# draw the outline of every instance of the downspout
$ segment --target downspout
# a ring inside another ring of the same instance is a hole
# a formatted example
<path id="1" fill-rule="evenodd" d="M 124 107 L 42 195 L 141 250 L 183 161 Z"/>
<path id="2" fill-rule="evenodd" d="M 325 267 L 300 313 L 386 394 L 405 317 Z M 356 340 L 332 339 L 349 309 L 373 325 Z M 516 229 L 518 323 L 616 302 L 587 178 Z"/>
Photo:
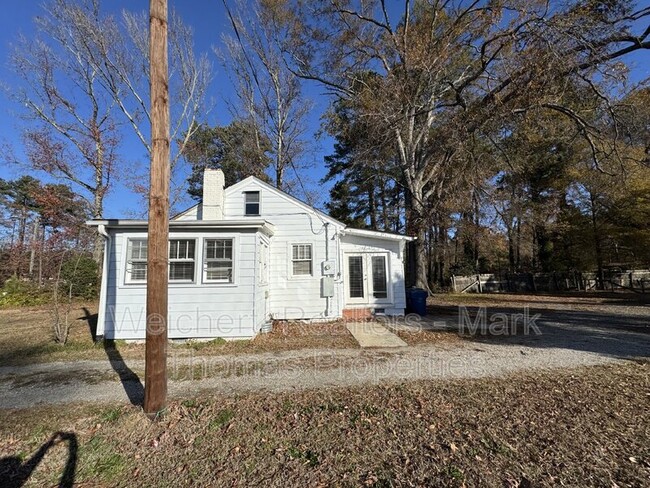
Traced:
<path id="1" fill-rule="evenodd" d="M 342 317 L 343 311 L 345 308 L 346 303 L 344 279 L 344 272 L 345 266 L 344 255 L 341 243 L 341 238 L 344 234 L 345 229 L 341 229 L 336 231 L 336 258 L 337 262 L 336 279 L 335 279 L 337 298 L 339 307 L 337 311 L 338 318 Z"/>
<path id="2" fill-rule="evenodd" d="M 328 261 L 329 259 L 329 231 L 328 233 L 329 225 L 329 221 L 324 223 L 325 230 L 324 235 L 325 233 L 325 260 Z M 330 313 L 330 302 L 331 298 L 328 296 L 326 299 L 326 303 L 325 318 L 329 317 Z M 322 277 L 325 279 L 325 276 Z"/>
<path id="3" fill-rule="evenodd" d="M 109 253 L 111 248 L 111 238 L 106 229 L 105 225 L 98 225 L 97 232 L 105 238 L 103 261 L 100 290 L 100 295 L 97 324 L 96 339 L 103 338 L 104 332 L 106 309 L 108 274 Z"/>

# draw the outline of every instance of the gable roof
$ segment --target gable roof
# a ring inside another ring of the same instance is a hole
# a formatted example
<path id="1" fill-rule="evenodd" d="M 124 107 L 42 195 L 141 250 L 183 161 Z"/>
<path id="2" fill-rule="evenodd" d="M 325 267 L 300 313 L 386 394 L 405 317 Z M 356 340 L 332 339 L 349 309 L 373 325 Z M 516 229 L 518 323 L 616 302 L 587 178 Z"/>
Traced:
<path id="1" fill-rule="evenodd" d="M 266 190 L 271 192 L 311 213 L 316 215 L 332 224 L 342 227 L 346 227 L 343 223 L 325 213 L 306 203 L 273 186 L 254 176 L 250 176 L 224 189 L 224 194 L 234 191 L 252 182 L 257 184 Z M 203 202 L 200 202 L 170 217 L 170 220 L 174 220 L 179 219 L 198 207 Z"/>
<path id="2" fill-rule="evenodd" d="M 266 190 L 298 206 L 304 210 L 317 216 L 323 220 L 342 228 L 342 234 L 344 234 L 387 240 L 395 240 L 412 241 L 416 238 L 398 234 L 348 227 L 343 223 L 323 212 L 254 176 L 250 176 L 224 189 L 224 194 L 232 193 L 239 190 L 249 184 L 254 183 Z M 171 220 L 179 219 L 193 210 L 202 203 L 198 203 L 187 209 L 174 215 Z"/>
<path id="3" fill-rule="evenodd" d="M 254 176 L 250 176 L 235 184 L 225 188 L 225 194 L 236 191 L 244 187 L 250 183 L 254 183 L 260 186 L 264 189 L 298 206 L 306 211 L 316 215 L 332 224 L 342 227 L 346 225 L 327 214 L 275 187 Z"/>

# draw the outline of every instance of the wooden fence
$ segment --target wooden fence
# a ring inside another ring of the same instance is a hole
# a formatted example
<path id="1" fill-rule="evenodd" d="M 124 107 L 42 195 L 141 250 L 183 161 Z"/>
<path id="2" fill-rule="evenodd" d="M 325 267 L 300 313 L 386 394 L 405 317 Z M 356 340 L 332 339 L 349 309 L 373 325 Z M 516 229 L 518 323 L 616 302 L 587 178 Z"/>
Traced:
<path id="1" fill-rule="evenodd" d="M 516 273 L 494 274 L 481 274 L 466 276 L 452 276 L 452 288 L 454 292 L 467 293 L 529 292 L 589 291 L 598 289 L 597 273 L 581 272 L 572 273 Z M 603 284 L 604 289 L 612 292 L 623 291 L 642 293 L 650 293 L 650 270 L 634 270 L 625 272 L 605 272 Z"/>

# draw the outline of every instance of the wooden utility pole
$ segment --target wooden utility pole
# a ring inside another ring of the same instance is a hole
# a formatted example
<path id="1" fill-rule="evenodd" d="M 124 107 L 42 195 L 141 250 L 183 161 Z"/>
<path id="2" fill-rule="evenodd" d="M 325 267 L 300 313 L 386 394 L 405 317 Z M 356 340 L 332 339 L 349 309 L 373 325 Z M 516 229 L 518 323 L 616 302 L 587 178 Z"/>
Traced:
<path id="1" fill-rule="evenodd" d="M 168 231 L 170 160 L 170 121 L 168 87 L 167 0 L 150 0 L 150 89 L 151 111 L 151 133 L 152 145 L 150 175 L 148 241 L 146 324 L 145 380 L 144 412 L 152 418 L 165 407 L 167 392 L 167 372 L 166 367 L 168 304 Z"/>

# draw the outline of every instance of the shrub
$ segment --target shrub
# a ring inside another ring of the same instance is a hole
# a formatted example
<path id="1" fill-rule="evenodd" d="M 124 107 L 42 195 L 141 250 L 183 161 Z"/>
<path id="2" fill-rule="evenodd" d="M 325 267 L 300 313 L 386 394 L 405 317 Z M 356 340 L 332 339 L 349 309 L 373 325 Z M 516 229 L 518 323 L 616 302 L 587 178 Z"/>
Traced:
<path id="1" fill-rule="evenodd" d="M 15 277 L 7 279 L 0 291 L 0 307 L 13 307 L 41 305 L 47 303 L 51 300 L 51 295 L 47 290 L 30 281 L 21 280 Z"/>
<path id="2" fill-rule="evenodd" d="M 96 297 L 98 292 L 98 268 L 97 264 L 92 258 L 85 256 L 79 256 L 70 258 L 64 262 L 61 268 L 62 293 L 67 295 L 71 291 L 72 297 L 80 297 L 86 299 L 91 299 Z"/>
<path id="3" fill-rule="evenodd" d="M 451 265 L 449 270 L 450 274 L 460 276 L 469 276 L 476 275 L 477 273 L 476 265 L 474 263 L 464 260 L 458 262 Z"/>

